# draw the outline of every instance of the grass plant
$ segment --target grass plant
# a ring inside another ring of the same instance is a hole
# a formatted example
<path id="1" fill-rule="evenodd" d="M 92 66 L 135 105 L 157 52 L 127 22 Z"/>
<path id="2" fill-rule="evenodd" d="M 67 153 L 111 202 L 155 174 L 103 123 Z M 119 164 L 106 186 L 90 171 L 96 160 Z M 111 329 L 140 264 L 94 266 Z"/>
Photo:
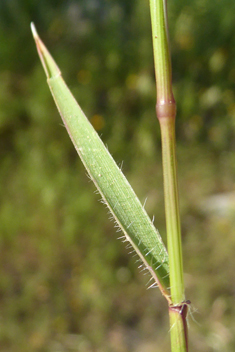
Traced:
<path id="1" fill-rule="evenodd" d="M 34 25 L 31 26 L 39 55 L 47 77 L 48 84 L 64 124 L 77 151 L 90 177 L 95 184 L 117 225 L 123 231 L 122 242 L 128 242 L 139 256 L 140 260 L 150 273 L 152 277 L 152 285 L 158 285 L 169 306 L 171 345 L 172 352 L 188 352 L 187 339 L 187 312 L 188 304 L 185 300 L 184 289 L 180 223 L 175 146 L 175 127 L 176 105 L 172 91 L 171 68 L 167 22 L 166 0 L 150 0 L 150 6 L 157 91 L 157 99 L 156 110 L 161 129 L 165 203 L 168 253 L 159 234 L 122 172 L 116 164 L 95 130 L 88 120 L 70 92 L 63 79 L 60 70 L 38 35 Z"/>

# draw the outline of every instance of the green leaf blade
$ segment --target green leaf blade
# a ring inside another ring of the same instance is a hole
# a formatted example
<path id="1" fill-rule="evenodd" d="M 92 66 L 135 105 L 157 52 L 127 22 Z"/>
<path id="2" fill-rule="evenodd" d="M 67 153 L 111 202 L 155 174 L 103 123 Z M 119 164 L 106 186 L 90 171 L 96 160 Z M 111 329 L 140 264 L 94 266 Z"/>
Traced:
<path id="1" fill-rule="evenodd" d="M 125 235 L 125 240 L 131 243 L 134 248 L 158 285 L 164 296 L 170 301 L 169 292 L 169 272 L 168 255 L 161 238 L 137 197 L 123 174 L 109 153 L 95 130 L 86 117 L 69 90 L 62 77 L 59 69 L 44 45 L 39 38 L 34 27 L 35 32 L 33 32 L 41 60 L 48 78 L 48 83 L 58 109 L 63 120 L 65 126 L 76 149 L 85 167 L 119 226 Z"/>

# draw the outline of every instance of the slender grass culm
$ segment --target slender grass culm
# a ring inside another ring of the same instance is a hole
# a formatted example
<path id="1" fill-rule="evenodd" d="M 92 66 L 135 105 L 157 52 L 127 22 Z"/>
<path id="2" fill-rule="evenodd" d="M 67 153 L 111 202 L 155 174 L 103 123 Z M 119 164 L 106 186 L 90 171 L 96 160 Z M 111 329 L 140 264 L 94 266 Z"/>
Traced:
<path id="1" fill-rule="evenodd" d="M 176 106 L 172 90 L 171 65 L 168 34 L 166 0 L 150 0 L 150 7 L 157 94 L 156 110 L 161 130 L 165 207 L 168 253 L 160 236 L 128 182 L 116 164 L 96 132 L 77 103 L 63 80 L 59 69 L 52 57 L 40 39 L 33 24 L 31 26 L 39 55 L 47 77 L 48 84 L 67 131 L 83 163 L 118 225 L 124 233 L 123 240 L 131 244 L 150 273 L 154 284 L 158 285 L 163 295 L 167 300 L 169 308 L 171 347 L 171 352 L 188 352 L 187 313 L 188 304 L 185 300 L 184 289 L 182 256 L 178 194 L 175 147 L 175 126 Z"/>
<path id="2" fill-rule="evenodd" d="M 181 243 L 181 231 L 179 211 L 178 186 L 176 163 L 175 140 L 175 127 L 176 105 L 172 90 L 172 75 L 171 62 L 169 50 L 169 41 L 167 17 L 167 0 L 150 0 L 150 5 L 155 70 L 157 94 L 156 113 L 160 124 L 162 145 L 162 153 L 164 186 L 165 212 L 166 219 L 167 237 L 167 243 L 169 258 L 170 280 L 171 303 L 169 306 L 169 313 L 171 330 L 171 339 L 172 351 L 176 352 L 187 351 L 188 347 L 187 324 L 186 320 L 187 314 L 187 302 L 185 302 L 183 272 L 182 248 Z"/>

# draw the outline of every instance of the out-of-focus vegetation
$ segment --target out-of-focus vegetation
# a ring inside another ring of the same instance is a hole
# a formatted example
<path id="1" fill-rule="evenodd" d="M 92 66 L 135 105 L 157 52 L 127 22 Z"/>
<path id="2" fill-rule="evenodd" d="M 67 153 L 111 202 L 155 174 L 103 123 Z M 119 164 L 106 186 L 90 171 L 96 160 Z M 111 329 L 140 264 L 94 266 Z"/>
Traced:
<path id="1" fill-rule="evenodd" d="M 148 0 L 95 0 L 65 1 L 1 0 L 0 5 L 0 165 L 1 198 L 0 213 L 0 349 L 6 352 L 34 351 L 125 352 L 169 351 L 167 306 L 157 289 L 146 290 L 148 278 L 139 273 L 135 260 L 125 249 L 108 218 L 106 209 L 98 202 L 100 198 L 88 178 L 61 122 L 49 92 L 29 28 L 30 21 L 34 21 L 40 34 L 61 68 L 64 76 L 75 96 L 119 164 L 123 163 L 124 172 L 143 203 L 151 217 L 155 214 L 155 224 L 165 239 L 159 126 L 155 114 L 155 88 Z M 234 193 L 235 179 L 235 4 L 231 1 L 187 0 L 169 1 L 169 17 L 172 54 L 174 91 L 178 106 L 177 131 L 185 276 L 187 296 L 192 302 L 193 320 L 189 318 L 191 351 L 235 351 L 234 304 L 235 197 Z"/>

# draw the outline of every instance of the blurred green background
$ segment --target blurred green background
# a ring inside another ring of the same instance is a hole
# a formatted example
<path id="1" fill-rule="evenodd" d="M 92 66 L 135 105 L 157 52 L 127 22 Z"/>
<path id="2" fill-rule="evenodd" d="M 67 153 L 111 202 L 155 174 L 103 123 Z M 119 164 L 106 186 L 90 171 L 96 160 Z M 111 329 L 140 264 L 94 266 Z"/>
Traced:
<path id="1" fill-rule="evenodd" d="M 148 0 L 39 0 L 0 0 L 0 173 L 1 192 L 0 215 L 0 350 L 6 352 L 36 351 L 63 352 L 159 352 L 170 350 L 167 306 L 158 289 L 147 290 L 148 277 L 139 272 L 136 261 L 120 241 L 107 212 L 88 177 L 67 135 L 51 97 L 30 31 L 30 22 L 34 21 L 39 33 L 60 67 L 67 83 L 118 164 L 123 163 L 123 170 L 142 202 L 147 198 L 146 208 L 151 218 L 155 214 L 155 224 L 165 241 L 160 136 L 158 121 L 155 116 L 155 89 L 149 8 Z M 169 19 L 172 54 L 174 91 L 178 106 L 177 129 L 177 144 L 185 277 L 187 298 L 192 301 L 192 314 L 189 318 L 191 351 L 235 351 L 235 260 L 235 55 L 235 2 L 231 0 L 181 0 L 175 1 L 169 0 Z"/>

